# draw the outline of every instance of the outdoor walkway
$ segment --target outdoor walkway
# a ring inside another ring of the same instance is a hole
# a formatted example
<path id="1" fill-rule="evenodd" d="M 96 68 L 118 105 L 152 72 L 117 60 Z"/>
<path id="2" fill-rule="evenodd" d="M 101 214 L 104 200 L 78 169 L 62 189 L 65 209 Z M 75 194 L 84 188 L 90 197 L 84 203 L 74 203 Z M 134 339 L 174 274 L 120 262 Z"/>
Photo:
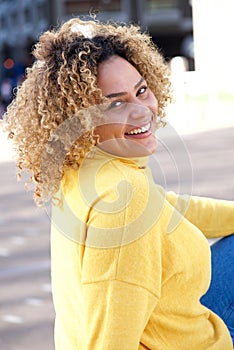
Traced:
<path id="1" fill-rule="evenodd" d="M 45 210 L 37 209 L 33 202 L 31 192 L 25 192 L 23 183 L 16 183 L 16 170 L 11 158 L 8 144 L 0 133 L 0 267 L 0 281 L 1 285 L 0 300 L 0 349 L 5 350 L 32 350 L 53 350 L 53 324 L 54 314 L 51 297 L 50 274 L 49 233 L 50 221 Z M 183 192 L 234 200 L 234 127 L 220 129 L 187 135 L 182 138 L 172 129 L 169 133 L 165 131 L 158 133 L 159 144 L 157 153 L 150 161 L 156 182 L 157 180 L 168 189 Z"/>

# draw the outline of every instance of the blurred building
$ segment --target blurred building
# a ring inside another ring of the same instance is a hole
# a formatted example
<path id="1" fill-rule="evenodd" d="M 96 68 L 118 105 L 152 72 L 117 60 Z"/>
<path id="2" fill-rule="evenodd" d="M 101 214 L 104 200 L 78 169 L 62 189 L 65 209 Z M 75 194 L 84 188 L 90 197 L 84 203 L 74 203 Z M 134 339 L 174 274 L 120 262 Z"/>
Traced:
<path id="1" fill-rule="evenodd" d="M 32 60 L 30 53 L 33 44 L 37 39 L 39 34 L 49 27 L 50 23 L 49 13 L 50 13 L 49 1 L 45 0 L 0 0 L 0 104 L 7 105 L 10 101 L 12 97 L 12 92 L 15 86 L 17 86 L 23 78 L 25 67 L 31 64 Z"/>
<path id="2" fill-rule="evenodd" d="M 143 30 L 147 30 L 151 35 L 154 41 L 167 59 L 177 56 L 183 56 L 187 58 L 189 68 L 193 70 L 193 50 L 192 27 L 192 12 L 189 0 L 0 0 L 0 101 L 12 99 L 9 94 L 22 78 L 25 67 L 31 64 L 32 60 L 30 53 L 34 42 L 37 41 L 41 33 L 52 26 L 56 26 L 62 22 L 74 16 L 85 16 L 90 13 L 96 13 L 98 19 L 106 21 L 111 19 L 123 22 L 130 22 L 140 24 Z"/>
<path id="3" fill-rule="evenodd" d="M 192 35 L 193 31 L 192 20 L 192 9 L 189 0 L 54 0 L 51 2 L 52 10 L 52 20 L 55 25 L 58 19 L 65 20 L 74 15 L 87 15 L 90 11 L 98 14 L 97 18 L 105 21 L 111 19 L 127 22 L 139 23 L 143 29 L 147 29 L 150 33 L 156 43 L 162 50 L 165 56 L 169 58 L 179 55 L 187 56 L 191 70 L 193 67 L 193 52 L 192 48 L 193 46 Z"/>

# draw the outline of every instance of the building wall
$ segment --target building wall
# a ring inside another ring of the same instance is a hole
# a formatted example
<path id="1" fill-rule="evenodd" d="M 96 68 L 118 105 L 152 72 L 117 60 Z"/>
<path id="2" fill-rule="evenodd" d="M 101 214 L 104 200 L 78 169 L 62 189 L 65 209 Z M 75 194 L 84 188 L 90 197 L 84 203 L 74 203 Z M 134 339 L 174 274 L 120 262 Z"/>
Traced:
<path id="1" fill-rule="evenodd" d="M 45 0 L 0 0 L 0 48 L 2 48 L 4 44 L 8 44 L 9 46 L 14 47 L 20 45 L 22 46 L 26 44 L 28 40 L 32 39 L 36 40 L 39 34 L 45 30 L 49 26 L 48 15 L 48 2 Z"/>
<path id="2" fill-rule="evenodd" d="M 30 53 L 33 43 L 37 40 L 39 36 L 49 25 L 49 10 L 48 1 L 44 0 L 0 0 L 0 88 L 0 100 L 4 99 L 4 103 L 8 103 L 12 96 L 10 92 L 20 81 L 24 73 L 25 67 L 31 64 L 32 58 L 29 53 Z"/>
<path id="3" fill-rule="evenodd" d="M 4 56 L 4 49 L 6 45 L 11 49 L 17 48 L 17 57 L 22 55 L 21 49 L 27 46 L 30 41 L 35 41 L 42 32 L 50 26 L 51 24 L 55 26 L 73 16 L 82 15 L 86 15 L 91 11 L 97 13 L 97 18 L 105 21 L 111 19 L 126 22 L 140 23 L 143 29 L 147 29 L 150 33 L 155 41 L 158 41 L 159 46 L 161 45 L 167 56 L 171 56 L 179 53 L 186 54 L 186 42 L 183 44 L 184 39 L 192 34 L 192 19 L 191 8 L 189 4 L 189 0 L 0 0 L 0 52 L 3 52 L 2 56 Z"/>

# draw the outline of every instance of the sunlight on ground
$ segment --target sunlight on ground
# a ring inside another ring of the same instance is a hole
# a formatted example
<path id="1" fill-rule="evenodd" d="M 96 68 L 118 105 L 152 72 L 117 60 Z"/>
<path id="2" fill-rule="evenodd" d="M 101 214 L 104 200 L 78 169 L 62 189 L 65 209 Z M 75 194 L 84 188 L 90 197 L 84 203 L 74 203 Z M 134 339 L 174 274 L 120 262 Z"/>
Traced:
<path id="1" fill-rule="evenodd" d="M 7 134 L 2 132 L 1 127 L 1 123 L 0 126 L 0 162 L 10 161 L 10 160 L 14 159 L 14 154 L 12 146 L 12 143 L 7 138 Z"/>
<path id="2" fill-rule="evenodd" d="M 209 81 L 204 77 L 199 76 L 199 74 L 193 71 L 194 72 L 189 72 L 174 74 L 173 79 L 174 94 L 176 102 L 168 108 L 168 122 L 180 133 L 190 133 L 217 128 L 221 128 L 225 127 L 234 126 L 234 93 L 232 84 L 228 79 L 225 81 Z"/>

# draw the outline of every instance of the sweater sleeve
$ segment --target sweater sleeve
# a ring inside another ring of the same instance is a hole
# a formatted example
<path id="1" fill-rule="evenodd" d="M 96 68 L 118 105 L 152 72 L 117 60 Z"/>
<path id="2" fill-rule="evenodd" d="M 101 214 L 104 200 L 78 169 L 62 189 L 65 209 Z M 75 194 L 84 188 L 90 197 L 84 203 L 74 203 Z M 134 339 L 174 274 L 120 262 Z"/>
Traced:
<path id="1" fill-rule="evenodd" d="M 167 192 L 166 197 L 169 203 L 173 206 L 193 224 L 199 228 L 204 234 L 208 238 L 213 238 L 230 235 L 230 234 L 234 233 L 234 201 L 230 201 L 224 200 L 214 199 L 203 197 L 183 195 L 177 195 L 173 192 Z"/>
<path id="2" fill-rule="evenodd" d="M 116 280 L 85 284 L 83 286 L 83 292 L 85 304 L 85 321 L 86 339 L 85 350 L 130 350 L 137 350 L 139 347 L 140 339 L 149 318 L 157 302 L 155 296 L 145 289 L 135 285 Z"/>

